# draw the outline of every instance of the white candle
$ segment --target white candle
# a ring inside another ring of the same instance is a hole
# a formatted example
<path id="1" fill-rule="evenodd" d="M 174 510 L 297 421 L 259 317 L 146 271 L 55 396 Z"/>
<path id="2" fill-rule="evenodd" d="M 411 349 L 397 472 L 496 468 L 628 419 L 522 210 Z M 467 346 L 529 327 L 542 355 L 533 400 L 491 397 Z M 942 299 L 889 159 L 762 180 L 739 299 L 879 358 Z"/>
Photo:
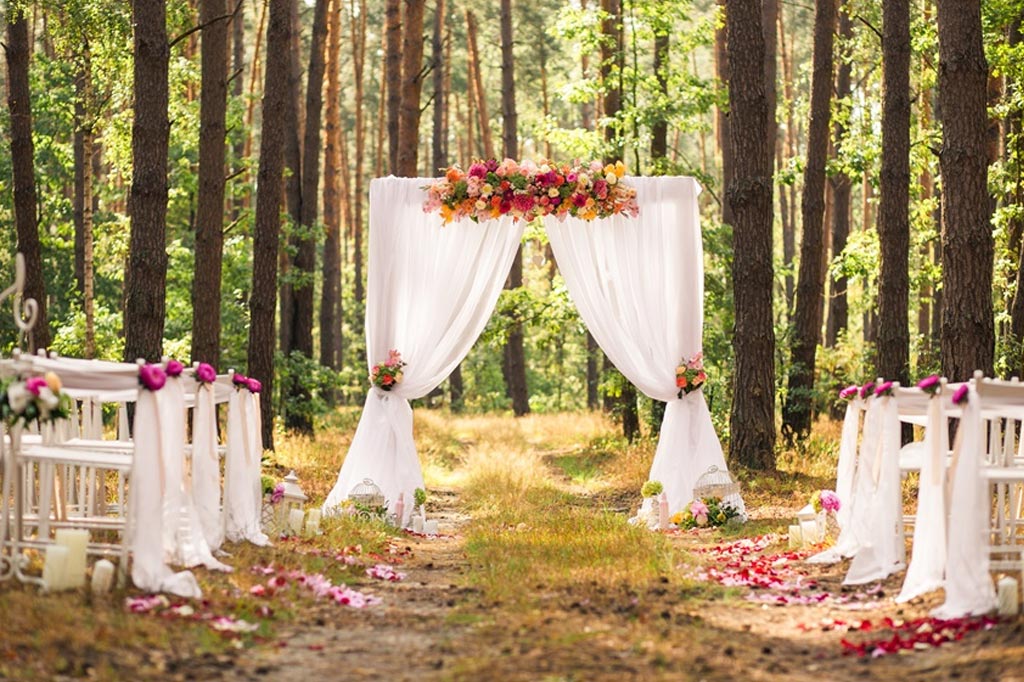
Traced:
<path id="1" fill-rule="evenodd" d="M 303 509 L 291 509 L 289 513 L 289 528 L 293 534 L 298 534 L 302 532 L 303 525 L 305 514 Z"/>
<path id="2" fill-rule="evenodd" d="M 321 510 L 320 509 L 312 509 L 307 512 L 305 531 L 306 535 L 318 535 L 320 530 Z"/>
<path id="3" fill-rule="evenodd" d="M 802 521 L 800 525 L 802 538 L 804 546 L 818 542 L 817 533 L 817 525 L 816 521 L 813 520 L 809 521 Z"/>
<path id="4" fill-rule="evenodd" d="M 788 549 L 796 549 L 802 546 L 803 543 L 801 525 L 789 525 L 788 530 Z"/>
<path id="5" fill-rule="evenodd" d="M 115 567 L 109 560 L 101 559 L 94 563 L 91 584 L 92 593 L 98 595 L 105 594 L 110 591 L 113 581 Z"/>
<path id="6" fill-rule="evenodd" d="M 48 545 L 45 550 L 44 564 L 42 578 L 45 591 L 56 591 L 66 587 L 66 570 L 69 551 L 67 547 L 59 545 Z"/>
<path id="7" fill-rule="evenodd" d="M 438 535 L 438 521 L 434 519 L 424 521 L 424 528 L 423 532 L 428 535 Z"/>
<path id="8" fill-rule="evenodd" d="M 412 530 L 416 533 L 422 534 L 424 531 L 424 518 L 421 514 L 417 514 L 412 517 Z"/>
<path id="9" fill-rule="evenodd" d="M 89 539 L 89 531 L 84 529 L 58 529 L 55 533 L 55 544 L 68 548 L 65 583 L 67 587 L 74 588 L 83 586 L 85 582 L 86 562 L 86 552 Z"/>
<path id="10" fill-rule="evenodd" d="M 1006 576 L 999 579 L 997 586 L 997 595 L 998 613 L 1002 616 L 1014 616 L 1018 614 L 1019 606 L 1018 581 L 1011 577 Z"/>

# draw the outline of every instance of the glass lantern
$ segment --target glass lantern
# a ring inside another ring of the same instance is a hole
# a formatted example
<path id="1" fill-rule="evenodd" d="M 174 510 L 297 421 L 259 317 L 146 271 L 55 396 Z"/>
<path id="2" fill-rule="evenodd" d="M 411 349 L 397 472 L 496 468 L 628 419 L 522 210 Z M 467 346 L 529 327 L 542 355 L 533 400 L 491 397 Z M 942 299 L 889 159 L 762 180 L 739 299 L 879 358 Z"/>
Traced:
<path id="1" fill-rule="evenodd" d="M 284 493 L 278 509 L 277 526 L 282 534 L 291 535 L 297 535 L 301 533 L 304 524 L 305 504 L 308 498 L 302 489 L 293 469 L 283 480 Z M 296 523 L 293 519 L 299 519 Z"/>

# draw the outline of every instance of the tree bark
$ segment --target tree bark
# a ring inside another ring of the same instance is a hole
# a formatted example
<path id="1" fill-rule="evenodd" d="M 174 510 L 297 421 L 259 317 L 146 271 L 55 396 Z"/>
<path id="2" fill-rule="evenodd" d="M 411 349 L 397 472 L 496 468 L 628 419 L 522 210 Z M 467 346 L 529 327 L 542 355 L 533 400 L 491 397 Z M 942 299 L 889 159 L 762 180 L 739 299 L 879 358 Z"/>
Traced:
<path id="1" fill-rule="evenodd" d="M 290 11 L 287 2 L 270 2 L 261 137 L 253 247 L 253 273 L 248 344 L 248 372 L 263 383 L 263 398 L 260 402 L 264 448 L 273 450 L 273 391 L 275 334 L 274 328 L 277 288 L 277 272 L 280 214 L 284 160 L 285 115 L 290 95 L 288 86 L 290 29 Z"/>
<path id="2" fill-rule="evenodd" d="M 353 235 L 354 294 L 356 305 L 354 334 L 361 334 L 360 311 L 364 297 L 362 241 L 364 223 L 363 218 L 363 171 L 365 151 L 365 122 L 362 106 L 355 106 L 355 158 L 353 198 L 353 221 L 351 227 Z M 356 102 L 362 103 L 364 99 L 364 72 L 366 48 L 367 14 L 366 0 L 360 0 L 356 6 L 356 0 L 350 0 L 350 31 L 352 39 L 353 73 L 356 98 Z M 358 5 L 358 16 L 355 11 Z M 383 97 L 380 104 L 383 108 Z"/>
<path id="3" fill-rule="evenodd" d="M 836 0 L 826 0 L 816 4 L 808 148 L 804 176 L 804 189 L 801 205 L 803 232 L 794 316 L 794 327 L 787 396 L 783 408 L 783 435 L 790 441 L 808 434 L 811 428 L 816 351 L 821 335 L 825 253 L 824 234 L 825 178 L 830 122 L 830 101 L 833 78 L 833 36 L 836 20 Z"/>
<path id="4" fill-rule="evenodd" d="M 850 231 L 850 221 L 852 181 L 846 173 L 839 171 L 830 180 L 833 194 L 834 208 L 832 215 L 832 258 L 840 256 L 846 246 Z M 848 317 L 847 278 L 839 273 L 831 281 L 828 318 L 826 328 L 826 345 L 833 348 L 841 334 L 845 332 L 848 326 Z M 852 64 L 844 57 L 838 67 L 836 93 L 836 99 L 841 102 L 848 99 L 851 93 Z M 845 47 L 852 38 L 853 20 L 845 6 L 839 13 L 839 35 L 841 44 Z M 841 156 L 848 130 L 845 119 L 841 117 L 834 123 L 833 144 L 836 150 L 836 157 Z"/>
<path id="5" fill-rule="evenodd" d="M 1018 236 L 1017 240 L 1018 244 L 1015 294 L 1010 307 L 1010 323 L 1011 343 L 1014 350 L 1010 366 L 1011 374 L 1019 376 L 1024 372 L 1024 237 Z M 1012 192 L 1006 198 L 1007 203 L 1019 205 L 1024 204 L 1024 175 L 1021 170 L 1021 160 L 1024 156 L 1024 127 L 1022 123 L 1023 116 L 1020 108 L 1015 108 L 1006 121 L 1006 139 L 1013 145 L 1012 149 L 1008 147 L 1005 153 L 1006 157 L 1014 156 L 1017 160 Z M 1009 44 L 1011 48 L 1019 48 L 1021 41 L 1021 20 L 1019 16 L 1011 25 L 1009 33 Z M 1020 235 L 1024 234 L 1024 220 L 1019 217 L 1013 219 L 1014 224 L 1010 229 Z M 1022 84 L 1018 82 L 1012 82 L 1010 86 L 1018 98 Z"/>
<path id="6" fill-rule="evenodd" d="M 23 296 L 37 300 L 38 317 L 29 339 L 29 350 L 34 353 L 37 348 L 48 348 L 50 341 L 47 314 L 47 304 L 39 236 L 37 208 L 38 204 L 34 170 L 34 145 L 32 137 L 32 119 L 29 83 L 29 63 L 32 46 L 29 37 L 28 19 L 23 13 L 8 11 L 6 56 L 8 71 L 8 103 L 10 118 L 10 141 L 15 221 L 18 251 L 24 255 L 26 274 Z"/>
<path id="7" fill-rule="evenodd" d="M 767 109 L 761 5 L 757 0 L 727 0 L 727 43 L 730 74 L 729 87 L 732 150 L 735 174 L 726 191 L 726 199 L 733 216 L 733 280 L 735 315 L 733 343 L 735 363 L 735 388 L 730 418 L 730 455 L 733 460 L 750 468 L 775 470 L 774 367 L 775 342 L 772 312 L 773 271 L 772 260 L 772 168 Z"/>
<path id="8" fill-rule="evenodd" d="M 223 252 L 223 219 L 225 207 L 225 173 L 228 37 L 228 0 L 201 0 L 200 21 L 203 25 L 201 47 L 202 68 L 201 72 L 198 199 L 196 222 L 194 280 L 192 292 L 192 361 L 208 362 L 217 368 L 220 356 L 221 284 Z"/>
<path id="9" fill-rule="evenodd" d="M 420 111 L 420 98 L 423 75 L 423 32 L 425 0 L 405 0 L 403 30 L 401 92 L 399 119 L 399 146 L 397 160 L 398 176 L 417 177 Z"/>
<path id="10" fill-rule="evenodd" d="M 94 181 L 93 166 L 95 143 L 93 128 L 93 94 L 91 74 L 91 53 L 86 40 L 79 55 L 79 69 L 75 83 L 76 92 L 75 113 L 74 154 L 75 174 L 74 183 L 75 259 L 76 281 L 82 294 L 82 303 L 85 320 L 85 335 L 83 353 L 88 360 L 96 356 L 95 337 L 94 246 L 94 200 L 93 185 Z"/>
<path id="11" fill-rule="evenodd" d="M 734 173 L 734 166 L 732 154 L 730 121 L 729 112 L 720 107 L 715 108 L 715 122 L 716 140 L 721 156 L 722 178 L 722 188 L 726 190 L 730 186 Z M 721 84 L 725 85 L 729 83 L 729 72 L 726 25 L 722 25 L 715 31 L 715 47 L 714 52 L 716 77 Z M 727 202 L 723 200 L 721 207 L 721 219 L 723 223 L 731 225 L 734 221 Z M 726 0 L 717 0 L 718 7 L 724 12 L 727 4 Z"/>
<path id="12" fill-rule="evenodd" d="M 470 76 L 472 80 L 472 89 L 475 94 L 476 108 L 479 118 L 480 137 L 482 146 L 482 153 L 487 158 L 494 158 L 494 153 L 485 91 L 483 86 L 477 37 L 477 25 L 474 13 L 467 8 L 466 12 L 467 30 L 467 48 L 469 56 Z"/>
<path id="13" fill-rule="evenodd" d="M 384 65 L 385 71 L 388 144 L 388 166 L 392 174 L 398 175 L 398 158 L 400 139 L 400 123 L 402 67 L 401 63 L 402 21 L 400 0 L 386 0 L 385 11 L 385 54 Z"/>
<path id="14" fill-rule="evenodd" d="M 128 209 L 131 219 L 126 287 L 125 322 L 125 361 L 133 361 L 139 357 L 153 362 L 161 359 L 164 324 L 167 259 L 165 238 L 168 193 L 167 174 L 169 124 L 168 113 L 168 73 L 169 51 L 166 27 L 166 2 L 133 2 L 134 44 L 134 78 L 135 108 L 132 135 L 133 174 Z"/>
<path id="15" fill-rule="evenodd" d="M 991 377 L 993 370 L 995 336 L 992 298 L 993 242 L 990 199 L 987 189 L 988 159 L 986 144 L 988 120 L 986 107 L 988 68 L 983 49 L 980 0 L 937 0 L 939 49 L 939 97 L 943 131 L 940 165 L 942 180 L 942 261 L 944 273 L 941 350 L 943 374 L 951 381 L 968 380 L 976 369 Z"/>
<path id="16" fill-rule="evenodd" d="M 910 89 L 910 0 L 891 0 L 883 4 L 883 84 L 882 149 L 878 227 L 881 259 L 878 292 L 878 307 L 879 311 L 876 350 L 875 375 L 907 385 L 909 378 L 909 246 L 910 238 L 909 211 L 911 94 Z"/>
<path id="17" fill-rule="evenodd" d="M 782 228 L 785 305 L 787 319 L 791 317 L 794 305 L 796 280 L 793 266 L 796 254 L 796 203 L 793 193 L 793 186 L 789 185 L 780 188 L 780 195 L 779 199 Z M 780 171 L 796 154 L 796 126 L 794 112 L 792 37 L 790 41 L 790 50 L 786 50 L 785 12 L 780 10 L 778 14 L 778 32 L 781 51 L 783 74 L 782 78 L 786 111 L 785 153 L 780 155 Z"/>
<path id="18" fill-rule="evenodd" d="M 661 96 L 668 100 L 670 96 L 668 88 L 669 50 L 669 36 L 666 29 L 656 33 L 654 41 L 654 57 L 653 68 Z M 664 174 L 664 160 L 667 154 L 668 144 L 667 145 L 668 122 L 663 113 L 652 123 L 651 132 L 651 145 L 650 152 L 652 161 L 656 174 Z M 663 170 L 659 173 L 659 168 Z"/>
<path id="19" fill-rule="evenodd" d="M 322 283 L 320 309 L 320 364 L 336 370 L 340 369 L 341 332 L 340 303 L 341 267 L 341 202 L 347 203 L 347 199 L 340 191 L 341 148 L 340 91 L 339 83 L 341 50 L 341 0 L 333 0 L 330 4 L 328 18 L 326 84 L 326 95 L 323 200 L 323 220 L 325 237 L 322 268 Z"/>
<path id="20" fill-rule="evenodd" d="M 234 11 L 234 16 L 230 19 L 232 38 L 232 95 L 236 101 L 241 102 L 244 92 L 245 52 L 245 3 L 241 2 Z M 237 220 L 242 210 L 248 206 L 248 192 L 231 192 L 232 220 Z M 233 150 L 232 166 L 239 165 L 244 162 L 245 140 L 245 135 L 238 135 Z M 247 174 L 243 174 L 240 181 L 244 183 L 248 178 Z"/>

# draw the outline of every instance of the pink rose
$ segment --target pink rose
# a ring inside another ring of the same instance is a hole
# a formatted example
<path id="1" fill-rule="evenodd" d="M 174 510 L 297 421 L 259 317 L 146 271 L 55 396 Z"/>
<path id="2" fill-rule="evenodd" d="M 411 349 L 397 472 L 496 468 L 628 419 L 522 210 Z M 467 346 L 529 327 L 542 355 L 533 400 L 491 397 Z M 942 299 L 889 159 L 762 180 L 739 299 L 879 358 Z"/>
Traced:
<path id="1" fill-rule="evenodd" d="M 146 389 L 152 391 L 160 390 L 166 383 L 166 375 L 163 369 L 157 364 L 147 364 L 139 366 L 139 376 L 140 384 Z"/>
<path id="2" fill-rule="evenodd" d="M 25 387 L 33 396 L 39 396 L 41 388 L 48 386 L 47 385 L 46 379 L 42 377 L 31 377 L 25 381 Z"/>
<path id="3" fill-rule="evenodd" d="M 216 379 L 216 371 L 209 363 L 199 363 L 195 370 L 195 378 L 202 383 L 213 383 Z"/>
<path id="4" fill-rule="evenodd" d="M 235 372 L 232 377 L 232 382 L 236 388 L 248 387 L 248 379 L 245 375 Z"/>
<path id="5" fill-rule="evenodd" d="M 174 359 L 170 359 L 166 364 L 165 371 L 168 377 L 179 377 L 182 373 L 184 369 L 182 363 Z"/>
<path id="6" fill-rule="evenodd" d="M 249 378 L 247 382 L 247 387 L 250 392 L 256 394 L 260 393 L 262 389 L 262 383 L 257 379 L 253 378 Z"/>

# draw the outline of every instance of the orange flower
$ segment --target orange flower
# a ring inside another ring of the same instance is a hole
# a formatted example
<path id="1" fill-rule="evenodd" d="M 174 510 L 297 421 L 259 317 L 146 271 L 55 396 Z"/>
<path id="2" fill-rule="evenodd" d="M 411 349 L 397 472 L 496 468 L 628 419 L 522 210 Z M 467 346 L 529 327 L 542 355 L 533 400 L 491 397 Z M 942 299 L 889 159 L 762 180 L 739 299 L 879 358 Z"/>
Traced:
<path id="1" fill-rule="evenodd" d="M 460 170 L 456 167 L 452 167 L 447 170 L 446 175 L 446 179 L 452 182 L 455 182 L 461 179 L 462 174 Z"/>

